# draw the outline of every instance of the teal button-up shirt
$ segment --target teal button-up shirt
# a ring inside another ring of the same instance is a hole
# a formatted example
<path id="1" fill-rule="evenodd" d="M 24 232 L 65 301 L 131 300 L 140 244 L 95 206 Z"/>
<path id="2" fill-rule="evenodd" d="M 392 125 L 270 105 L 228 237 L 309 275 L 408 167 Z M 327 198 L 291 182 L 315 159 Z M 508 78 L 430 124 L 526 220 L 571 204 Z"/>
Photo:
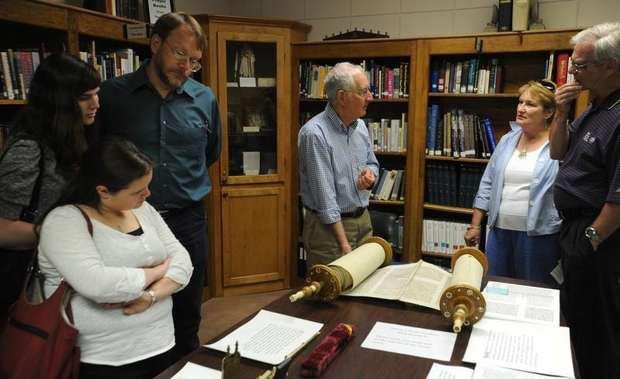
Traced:
<path id="1" fill-rule="evenodd" d="M 102 85 L 99 94 L 101 107 L 89 132 L 92 144 L 107 134 L 129 139 L 153 159 L 155 163 L 152 182 L 150 186 L 152 194 L 148 201 L 158 209 L 182 208 L 200 200 L 209 193 L 212 187 L 207 168 L 219 158 L 220 150 L 220 117 L 216 99 L 210 88 L 190 78 L 180 87 L 172 91 L 166 98 L 162 98 L 149 81 L 146 72 L 147 62 L 136 72 L 105 81 Z"/>

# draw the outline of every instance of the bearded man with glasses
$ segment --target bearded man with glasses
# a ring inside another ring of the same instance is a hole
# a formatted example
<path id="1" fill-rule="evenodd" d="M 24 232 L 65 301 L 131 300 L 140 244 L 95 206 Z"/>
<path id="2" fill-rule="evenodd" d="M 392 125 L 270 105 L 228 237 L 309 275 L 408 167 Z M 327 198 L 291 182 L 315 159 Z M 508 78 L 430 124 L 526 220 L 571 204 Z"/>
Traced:
<path id="1" fill-rule="evenodd" d="M 208 167 L 220 157 L 220 117 L 216 99 L 211 89 L 191 78 L 191 74 L 201 70 L 202 53 L 206 50 L 206 40 L 203 30 L 195 19 L 181 11 L 161 16 L 153 27 L 150 45 L 152 56 L 135 72 L 102 83 L 100 94 L 100 115 L 90 137 L 90 143 L 96 143 L 103 135 L 113 135 L 128 139 L 148 155 L 154 162 L 151 203 L 158 211 L 176 237 L 190 254 L 194 270 L 189 283 L 184 289 L 173 295 L 173 314 L 176 345 L 174 351 L 176 360 L 199 347 L 198 332 L 207 258 L 207 236 L 206 223 L 202 200 L 211 190 L 212 186 L 208 173 Z"/>
<path id="2" fill-rule="evenodd" d="M 583 30 L 570 40 L 574 47 L 570 70 L 576 81 L 558 88 L 556 92 L 557 110 L 550 129 L 551 157 L 561 161 L 554 189 L 554 202 L 563 221 L 559 236 L 562 253 L 562 265 L 564 280 L 561 287 L 561 305 L 569 326 L 582 378 L 620 378 L 620 328 L 617 324 L 620 317 L 620 78 L 620 23 L 605 23 Z M 590 90 L 592 104 L 573 122 L 568 124 L 567 119 L 571 104 L 583 89 Z"/>

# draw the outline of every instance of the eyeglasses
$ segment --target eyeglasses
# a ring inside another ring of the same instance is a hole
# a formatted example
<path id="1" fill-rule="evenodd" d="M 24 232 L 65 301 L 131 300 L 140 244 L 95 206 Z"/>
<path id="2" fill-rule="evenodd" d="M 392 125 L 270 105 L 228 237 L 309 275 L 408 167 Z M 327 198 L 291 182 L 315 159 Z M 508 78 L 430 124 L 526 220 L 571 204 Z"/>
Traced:
<path id="1" fill-rule="evenodd" d="M 573 71 L 578 72 L 582 72 L 586 70 L 590 64 L 594 63 L 592 62 L 588 62 L 580 63 L 572 62 L 571 65 Z"/>
<path id="2" fill-rule="evenodd" d="M 538 81 L 539 84 L 546 89 L 547 89 L 552 92 L 555 92 L 557 85 L 553 81 L 545 79 L 543 79 Z"/>
<path id="3" fill-rule="evenodd" d="M 357 94 L 362 97 L 366 97 L 370 92 L 370 88 L 369 87 L 365 87 L 357 90 L 351 90 L 351 92 L 355 92 Z"/>
<path id="4" fill-rule="evenodd" d="M 193 58 L 189 57 L 187 53 L 180 49 L 176 48 L 172 46 L 166 41 L 164 41 L 169 47 L 174 57 L 177 61 L 185 63 L 185 62 L 189 61 L 190 67 L 191 72 L 194 73 L 198 71 L 202 68 L 201 64 L 198 59 Z"/>

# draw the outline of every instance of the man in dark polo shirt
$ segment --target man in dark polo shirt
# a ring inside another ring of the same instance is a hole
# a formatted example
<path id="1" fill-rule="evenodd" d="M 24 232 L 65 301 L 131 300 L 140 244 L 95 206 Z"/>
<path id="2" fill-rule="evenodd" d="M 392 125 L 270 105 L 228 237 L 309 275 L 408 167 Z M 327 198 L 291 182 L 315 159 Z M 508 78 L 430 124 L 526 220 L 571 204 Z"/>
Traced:
<path id="1" fill-rule="evenodd" d="M 561 161 L 555 184 L 554 195 L 555 204 L 563 220 L 559 238 L 562 249 L 562 266 L 564 278 L 561 289 L 562 307 L 569 325 L 582 378 L 620 378 L 620 267 L 620 161 L 620 23 L 608 23 L 594 26 L 575 35 L 571 40 L 574 47 L 570 72 L 574 74 L 575 82 L 558 88 L 556 94 L 556 112 L 550 131 L 550 156 Z M 583 114 L 571 124 L 566 124 L 571 103 L 583 88 L 589 90 L 593 101 Z"/>
<path id="2" fill-rule="evenodd" d="M 220 120 L 217 103 L 213 93 L 208 87 L 190 78 L 191 73 L 200 70 L 202 53 L 206 48 L 206 40 L 200 25 L 190 16 L 179 12 L 162 15 L 154 26 L 150 44 L 153 57 L 135 72 L 104 82 L 99 93 L 101 108 L 91 141 L 96 141 L 104 135 L 115 135 L 131 140 L 154 160 L 155 164 L 149 201 L 160 213 L 176 237 L 189 252 L 194 268 L 190 283 L 181 291 L 173 295 L 173 311 L 176 345 L 174 351 L 176 359 L 200 346 L 197 334 L 201 317 L 200 313 L 207 258 L 207 234 L 202 199 L 212 190 L 207 168 L 218 159 L 220 152 Z"/>

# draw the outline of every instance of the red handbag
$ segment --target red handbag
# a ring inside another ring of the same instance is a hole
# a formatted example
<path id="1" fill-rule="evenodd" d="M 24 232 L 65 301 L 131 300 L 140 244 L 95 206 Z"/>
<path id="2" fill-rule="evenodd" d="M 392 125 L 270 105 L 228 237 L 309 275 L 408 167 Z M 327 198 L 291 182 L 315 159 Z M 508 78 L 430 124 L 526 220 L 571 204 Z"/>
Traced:
<path id="1" fill-rule="evenodd" d="M 62 281 L 59 287 L 51 296 L 40 303 L 34 304 L 28 302 L 25 288 L 11 310 L 7 326 L 0 343 L 0 377 L 5 378 L 35 379 L 42 378 L 78 378 L 80 362 L 80 351 L 76 343 L 79 331 L 72 326 L 73 320 L 71 310 L 70 297 L 72 290 L 66 282 Z"/>
<path id="2" fill-rule="evenodd" d="M 80 351 L 77 345 L 78 330 L 73 326 L 73 319 L 70 301 L 73 290 L 64 279 L 53 294 L 45 300 L 43 294 L 43 277 L 38 270 L 38 259 L 35 257 L 24 287 L 18 299 L 9 312 L 8 322 L 5 331 L 0 340 L 0 378 L 21 379 L 45 379 L 49 378 L 68 379 L 75 379 L 79 378 L 80 356 Z M 93 232 L 92 223 L 86 214 L 77 206 L 86 220 L 89 232 L 92 237 Z"/>

